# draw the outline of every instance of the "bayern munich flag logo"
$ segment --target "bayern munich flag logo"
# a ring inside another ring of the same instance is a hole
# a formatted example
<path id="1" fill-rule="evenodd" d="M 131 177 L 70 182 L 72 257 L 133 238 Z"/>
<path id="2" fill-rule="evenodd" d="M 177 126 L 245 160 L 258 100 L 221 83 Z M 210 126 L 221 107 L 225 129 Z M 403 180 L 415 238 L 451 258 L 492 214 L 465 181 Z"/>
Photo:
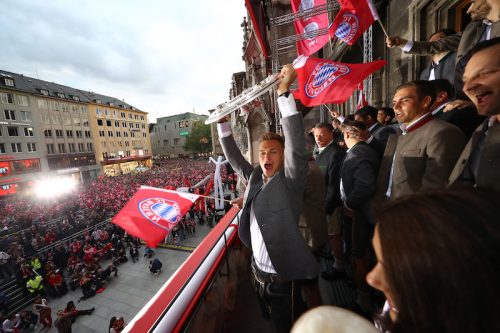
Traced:
<path id="1" fill-rule="evenodd" d="M 180 208 L 177 202 L 157 197 L 158 198 L 150 198 L 140 201 L 138 205 L 139 210 L 144 217 L 152 223 L 168 231 L 179 221 L 181 217 L 181 213 Z"/>
<path id="2" fill-rule="evenodd" d="M 334 64 L 326 63 L 320 62 L 322 63 L 317 64 L 310 76 L 305 86 L 305 94 L 310 98 L 314 98 L 317 96 L 339 78 L 349 73 L 350 71 L 349 67 L 343 64 Z"/>
<path id="3" fill-rule="evenodd" d="M 342 16 L 342 22 L 338 26 L 336 30 L 335 35 L 340 39 L 346 43 L 348 43 L 353 40 L 357 33 L 359 28 L 359 21 L 356 15 L 347 13 Z"/>

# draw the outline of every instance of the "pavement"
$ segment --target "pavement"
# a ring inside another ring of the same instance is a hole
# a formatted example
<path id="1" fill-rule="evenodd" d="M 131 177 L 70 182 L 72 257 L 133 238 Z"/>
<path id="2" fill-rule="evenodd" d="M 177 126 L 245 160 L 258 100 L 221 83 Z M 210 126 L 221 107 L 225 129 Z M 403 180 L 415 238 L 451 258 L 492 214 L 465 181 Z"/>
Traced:
<path id="1" fill-rule="evenodd" d="M 158 275 L 150 274 L 148 266 L 151 259 L 143 258 L 144 247 L 139 248 L 140 260 L 134 264 L 129 257 L 129 261 L 119 266 L 118 277 L 112 276 L 106 289 L 101 293 L 80 303 L 76 302 L 82 295 L 81 289 L 70 291 L 62 297 L 48 300 L 51 307 L 53 322 L 56 318 L 57 310 L 65 308 L 67 302 L 73 301 L 78 309 L 88 309 L 95 307 L 93 314 L 78 317 L 72 327 L 72 333 L 80 333 L 108 332 L 110 318 L 114 316 L 124 318 L 125 323 L 129 322 L 156 293 L 170 277 L 184 262 L 190 256 L 190 250 L 194 249 L 212 229 L 206 225 L 201 226 L 197 225 L 195 235 L 190 236 L 180 243 L 178 247 L 160 248 L 155 249 L 155 255 L 163 263 L 162 272 Z M 106 267 L 108 261 L 101 261 L 102 267 Z M 58 332 L 54 327 L 48 332 Z"/>

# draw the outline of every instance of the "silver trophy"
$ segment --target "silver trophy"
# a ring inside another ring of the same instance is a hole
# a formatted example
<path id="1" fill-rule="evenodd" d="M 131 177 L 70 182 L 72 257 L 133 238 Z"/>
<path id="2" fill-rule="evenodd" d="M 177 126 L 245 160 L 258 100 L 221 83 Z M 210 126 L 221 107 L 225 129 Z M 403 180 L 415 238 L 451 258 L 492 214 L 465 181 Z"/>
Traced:
<path id="1" fill-rule="evenodd" d="M 205 124 L 210 124 L 216 122 L 222 118 L 226 116 L 239 109 L 253 100 L 266 93 L 278 84 L 280 80 L 279 74 L 273 74 L 265 79 L 259 83 L 245 90 L 239 95 L 227 102 L 220 104 L 216 107 L 215 111 L 211 113 L 209 117 L 205 122 Z"/>

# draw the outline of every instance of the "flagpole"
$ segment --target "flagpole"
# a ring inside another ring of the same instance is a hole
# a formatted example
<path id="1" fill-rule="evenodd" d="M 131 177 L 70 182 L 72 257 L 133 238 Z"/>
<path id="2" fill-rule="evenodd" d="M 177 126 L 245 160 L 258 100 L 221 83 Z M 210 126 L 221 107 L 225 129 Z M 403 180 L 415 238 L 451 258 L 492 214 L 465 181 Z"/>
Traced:
<path id="1" fill-rule="evenodd" d="M 210 196 L 201 195 L 195 194 L 197 196 L 210 199 L 214 200 L 216 199 Z M 219 199 L 224 201 L 227 202 L 231 202 L 231 200 L 221 199 Z M 181 193 L 187 193 L 185 192 L 178 192 Z"/>
<path id="2" fill-rule="evenodd" d="M 377 21 L 379 24 L 384 34 L 388 39 L 389 37 L 389 36 L 384 26 L 380 20 L 377 20 Z"/>

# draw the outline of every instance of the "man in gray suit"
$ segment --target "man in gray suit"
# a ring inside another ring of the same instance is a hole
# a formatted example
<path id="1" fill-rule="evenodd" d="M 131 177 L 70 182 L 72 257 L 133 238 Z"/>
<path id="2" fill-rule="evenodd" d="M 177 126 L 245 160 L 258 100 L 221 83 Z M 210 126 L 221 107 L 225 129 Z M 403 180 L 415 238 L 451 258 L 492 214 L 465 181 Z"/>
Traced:
<path id="1" fill-rule="evenodd" d="M 433 84 L 429 81 L 416 80 L 400 85 L 396 90 L 393 100 L 393 105 L 397 119 L 400 124 L 400 134 L 390 136 L 381 164 L 377 184 L 377 197 L 382 198 L 388 198 L 392 199 L 429 189 L 442 188 L 446 186 L 448 176 L 457 160 L 459 155 L 465 144 L 465 137 L 462 131 L 455 126 L 434 118 L 430 112 L 430 108 L 435 100 L 436 94 Z"/>
<path id="2" fill-rule="evenodd" d="M 298 228 L 299 217 L 301 212 L 308 169 L 308 154 L 306 148 L 305 133 L 301 114 L 297 112 L 293 95 L 289 93 L 289 88 L 296 76 L 296 72 L 291 65 L 286 65 L 282 71 L 282 79 L 277 90 L 283 133 L 286 139 L 286 146 L 282 137 L 275 133 L 265 133 L 261 136 L 259 146 L 259 166 L 254 168 L 242 155 L 235 142 L 228 122 L 218 123 L 218 130 L 220 141 L 225 155 L 233 168 L 240 176 L 248 181 L 239 228 L 239 236 L 244 245 L 252 250 L 252 265 L 253 279 L 261 304 L 268 314 L 276 332 L 289 332 L 293 322 L 305 307 L 301 297 L 301 289 L 297 280 L 316 278 L 319 268 L 317 262 Z"/>
<path id="3" fill-rule="evenodd" d="M 449 178 L 449 185 L 467 185 L 490 189 L 500 192 L 500 57 L 500 37 L 481 43 L 473 50 L 472 55 L 465 69 L 464 78 L 464 91 L 476 106 L 478 114 L 488 118 L 476 130 L 467 144 L 456 164 Z"/>

